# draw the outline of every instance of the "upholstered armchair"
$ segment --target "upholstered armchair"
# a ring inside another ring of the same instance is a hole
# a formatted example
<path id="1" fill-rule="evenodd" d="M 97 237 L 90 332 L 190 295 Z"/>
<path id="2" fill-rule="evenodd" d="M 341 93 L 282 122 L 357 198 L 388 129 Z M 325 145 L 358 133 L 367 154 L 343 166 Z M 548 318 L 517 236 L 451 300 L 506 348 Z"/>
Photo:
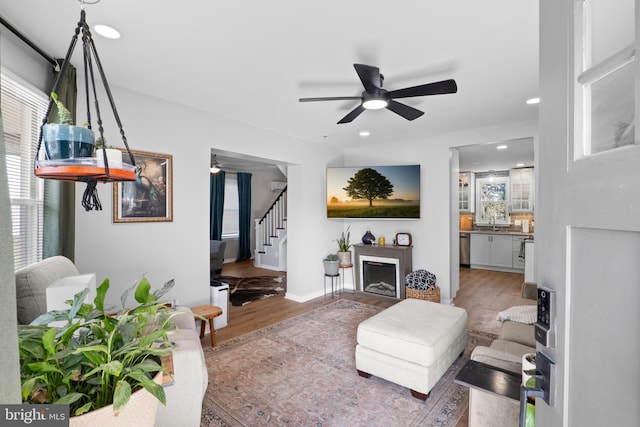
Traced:
<path id="1" fill-rule="evenodd" d="M 214 240 L 210 240 L 210 273 L 220 274 L 222 271 L 224 259 L 224 254 L 226 246 L 226 241 Z"/>

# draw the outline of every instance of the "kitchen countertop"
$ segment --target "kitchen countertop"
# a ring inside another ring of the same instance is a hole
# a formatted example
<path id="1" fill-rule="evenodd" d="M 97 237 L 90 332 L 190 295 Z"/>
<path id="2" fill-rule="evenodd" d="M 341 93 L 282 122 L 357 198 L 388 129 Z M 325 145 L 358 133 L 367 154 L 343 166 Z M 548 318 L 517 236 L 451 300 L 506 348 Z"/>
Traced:
<path id="1" fill-rule="evenodd" d="M 466 231 L 460 230 L 460 233 L 486 234 L 512 235 L 519 236 L 528 236 L 533 237 L 534 233 L 527 233 L 510 230 L 503 230 L 505 231 L 498 230 L 494 231 L 490 229 L 486 230 L 470 230 Z"/>

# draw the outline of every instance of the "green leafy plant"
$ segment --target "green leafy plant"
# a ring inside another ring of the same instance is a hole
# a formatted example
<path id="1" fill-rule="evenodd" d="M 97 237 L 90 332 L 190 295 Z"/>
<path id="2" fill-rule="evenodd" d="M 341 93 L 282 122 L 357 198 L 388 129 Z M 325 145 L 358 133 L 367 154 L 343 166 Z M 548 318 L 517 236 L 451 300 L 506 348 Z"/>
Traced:
<path id="1" fill-rule="evenodd" d="M 105 279 L 99 287 L 93 304 L 83 303 L 89 289 L 76 294 L 72 300 L 68 301 L 69 309 L 48 312 L 38 317 L 29 325 L 18 325 L 18 332 L 23 402 L 38 404 L 69 404 L 72 417 L 113 404 L 114 412 L 118 413 L 125 407 L 132 393 L 142 388 L 147 390 L 165 405 L 166 400 L 163 388 L 154 382 L 152 377 L 163 368 L 159 362 L 160 357 L 168 354 L 168 331 L 175 326 L 168 321 L 176 312 L 157 300 L 174 286 L 173 280 L 167 281 L 162 289 L 152 292 L 148 279 L 143 277 L 133 283 L 121 296 L 122 310 L 116 313 L 105 312 L 105 299 L 109 286 L 109 280 Z M 126 308 L 126 302 L 132 291 L 138 306 Z M 50 328 L 49 323 L 64 321 L 64 326 Z"/>
<path id="2" fill-rule="evenodd" d="M 57 107 L 58 113 L 58 124 L 74 125 L 71 113 L 62 102 L 58 100 L 58 96 L 56 92 L 51 92 L 51 97 Z"/>
<path id="3" fill-rule="evenodd" d="M 116 149 L 116 147 L 106 144 L 105 140 L 101 137 L 98 137 L 95 141 L 94 148 L 97 149 Z"/>
<path id="4" fill-rule="evenodd" d="M 331 253 L 333 254 L 329 254 L 323 259 L 326 261 L 339 261 L 339 258 L 337 254 L 335 254 Z"/>
<path id="5" fill-rule="evenodd" d="M 351 246 L 350 239 L 350 226 L 349 226 L 346 231 L 347 232 L 343 231 L 340 238 L 335 240 L 338 244 L 340 253 L 341 252 L 345 252 L 349 251 Z"/>

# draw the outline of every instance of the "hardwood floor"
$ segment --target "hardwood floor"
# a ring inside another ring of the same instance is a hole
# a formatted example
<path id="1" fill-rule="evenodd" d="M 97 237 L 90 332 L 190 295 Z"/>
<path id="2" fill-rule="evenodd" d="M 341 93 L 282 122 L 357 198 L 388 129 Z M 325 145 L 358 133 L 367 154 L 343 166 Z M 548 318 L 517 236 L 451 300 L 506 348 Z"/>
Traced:
<path id="1" fill-rule="evenodd" d="M 468 319 L 468 329 L 498 334 L 502 324 L 497 318 L 497 313 L 512 306 L 521 293 L 521 287 L 524 280 L 523 274 L 464 268 L 460 268 L 460 288 L 454 300 L 454 305 L 467 309 Z"/>
<path id="2" fill-rule="evenodd" d="M 217 343 L 222 343 L 236 337 L 273 324 L 285 319 L 299 315 L 331 302 L 335 300 L 328 296 L 318 298 L 302 303 L 285 299 L 284 294 L 252 302 L 244 306 L 229 306 L 229 319 L 228 326 L 217 331 L 216 338 Z M 249 277 L 265 275 L 280 276 L 284 273 L 255 267 L 252 261 L 242 261 L 244 262 L 228 263 L 224 265 L 222 274 L 237 277 Z M 393 303 L 357 294 L 343 293 L 341 297 L 373 305 L 384 307 L 389 307 Z M 204 346 L 211 341 L 206 335 L 202 342 Z"/>
<path id="3" fill-rule="evenodd" d="M 507 273 L 484 270 L 460 268 L 460 288 L 454 300 L 454 305 L 467 309 L 469 329 L 498 334 L 502 323 L 496 317 L 498 312 L 512 306 L 519 295 L 524 276 L 516 273 Z M 217 331 L 217 342 L 221 343 L 225 341 L 298 315 L 331 302 L 332 298 L 322 297 L 303 303 L 287 300 L 282 294 L 242 306 L 229 306 L 229 325 Z M 223 275 L 239 277 L 250 277 L 264 275 L 280 276 L 284 273 L 255 267 L 252 260 L 224 264 Z M 341 297 L 387 308 L 391 303 L 360 294 L 343 293 Z"/>
<path id="4" fill-rule="evenodd" d="M 524 278 L 523 274 L 498 272 L 465 268 L 460 268 L 460 288 L 454 300 L 454 304 L 467 310 L 469 329 L 498 334 L 502 323 L 496 317 L 498 312 L 512 306 L 519 295 Z M 332 297 L 322 297 L 303 303 L 287 300 L 283 294 L 241 306 L 229 306 L 229 325 L 217 331 L 216 339 L 219 344 L 239 336 L 273 324 L 285 319 L 296 316 L 333 301 Z M 251 261 L 224 264 L 223 275 L 239 277 L 248 277 L 264 275 L 282 275 L 283 273 L 254 267 Z M 392 303 L 360 294 L 343 293 L 341 297 L 386 308 L 392 305 Z M 455 427 L 468 427 L 468 414 L 467 413 Z M 210 345 L 210 338 L 206 335 L 202 341 L 203 346 Z"/>

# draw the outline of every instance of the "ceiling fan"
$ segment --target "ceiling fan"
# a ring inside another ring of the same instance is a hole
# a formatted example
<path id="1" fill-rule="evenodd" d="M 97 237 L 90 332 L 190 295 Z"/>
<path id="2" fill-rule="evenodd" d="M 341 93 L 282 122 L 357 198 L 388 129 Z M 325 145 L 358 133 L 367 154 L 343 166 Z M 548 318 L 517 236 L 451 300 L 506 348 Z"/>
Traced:
<path id="1" fill-rule="evenodd" d="M 342 124 L 351 122 L 366 109 L 379 109 L 386 108 L 408 120 L 413 120 L 423 115 L 423 112 L 400 102 L 395 101 L 395 99 L 421 96 L 456 93 L 457 89 L 456 81 L 452 79 L 431 83 L 389 91 L 382 88 L 384 77 L 380 72 L 378 67 L 361 64 L 354 64 L 355 69 L 365 89 L 360 96 L 329 97 L 299 98 L 300 102 L 351 100 L 361 100 L 360 104 L 337 123 Z"/>

